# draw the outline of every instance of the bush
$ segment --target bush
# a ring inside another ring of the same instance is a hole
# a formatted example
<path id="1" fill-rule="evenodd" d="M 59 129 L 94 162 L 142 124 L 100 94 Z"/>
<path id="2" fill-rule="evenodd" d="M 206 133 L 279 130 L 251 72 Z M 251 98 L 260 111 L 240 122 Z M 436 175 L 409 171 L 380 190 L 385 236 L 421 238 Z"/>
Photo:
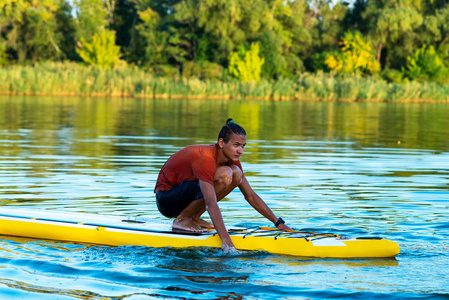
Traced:
<path id="1" fill-rule="evenodd" d="M 445 65 L 447 69 L 448 67 L 449 69 L 449 44 L 441 44 L 438 49 L 438 55 Z"/>
<path id="2" fill-rule="evenodd" d="M 403 73 L 410 79 L 422 82 L 428 81 L 447 82 L 449 81 L 449 71 L 435 50 L 433 46 L 424 46 L 419 49 L 411 56 L 407 57 L 408 64 L 406 69 L 403 69 Z"/>
<path id="3" fill-rule="evenodd" d="M 160 77 L 175 77 L 179 76 L 179 70 L 171 65 L 165 64 L 160 64 L 162 65 L 157 65 L 153 67 L 149 68 L 151 73 Z"/>
<path id="4" fill-rule="evenodd" d="M 404 73 L 401 71 L 394 69 L 385 68 L 381 73 L 382 78 L 383 78 L 389 82 L 399 83 L 403 83 L 404 81 Z"/>
<path id="5" fill-rule="evenodd" d="M 88 43 L 82 37 L 81 42 L 81 48 L 77 49 L 77 52 L 85 63 L 89 65 L 94 65 L 98 66 L 102 68 L 112 68 L 120 63 L 120 47 L 115 45 L 115 31 L 105 30 L 100 33 L 101 34 L 96 33 L 92 39 L 92 43 Z"/>
<path id="6" fill-rule="evenodd" d="M 207 61 L 203 61 L 197 62 L 191 61 L 184 64 L 182 75 L 188 78 L 192 77 L 196 77 L 205 80 L 217 80 L 222 79 L 223 75 L 223 68 L 221 65 L 211 62 Z"/>
<path id="7" fill-rule="evenodd" d="M 329 55 L 338 56 L 338 51 L 332 51 L 334 52 L 316 53 L 312 56 L 312 67 L 314 71 L 322 71 L 329 72 L 331 71 L 328 66 L 326 62 L 326 60 Z"/>
<path id="8" fill-rule="evenodd" d="M 6 65 L 8 61 L 8 58 L 6 52 L 6 44 L 2 39 L 0 35 L 0 66 Z"/>
<path id="9" fill-rule="evenodd" d="M 229 61 L 229 67 L 228 71 L 230 75 L 244 82 L 254 81 L 259 82 L 261 78 L 262 65 L 264 64 L 264 59 L 259 57 L 259 44 L 255 43 L 252 43 L 249 51 L 242 46 L 239 47 L 238 51 L 230 54 Z"/>
<path id="10" fill-rule="evenodd" d="M 359 33 L 354 34 L 350 32 L 346 32 L 341 44 L 342 46 L 338 54 L 333 54 L 331 53 L 327 56 L 325 61 L 328 68 L 342 74 L 353 74 L 357 72 L 365 74 L 377 74 L 380 70 L 380 65 L 376 60 L 369 42 L 365 41 Z"/>

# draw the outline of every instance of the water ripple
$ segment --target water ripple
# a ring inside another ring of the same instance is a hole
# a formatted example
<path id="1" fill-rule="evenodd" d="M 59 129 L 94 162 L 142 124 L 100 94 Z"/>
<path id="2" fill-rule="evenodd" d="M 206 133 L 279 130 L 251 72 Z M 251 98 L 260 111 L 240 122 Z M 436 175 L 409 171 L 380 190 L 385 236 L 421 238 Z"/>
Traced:
<path id="1" fill-rule="evenodd" d="M 414 299 L 448 299 L 449 241 L 449 156 L 447 139 L 449 105 L 331 103 L 232 101 L 228 102 L 178 99 L 149 100 L 145 99 L 97 99 L 90 101 L 84 99 L 11 98 L 0 97 L 0 154 L 0 204 L 9 207 L 46 209 L 55 211 L 140 216 L 156 220 L 166 220 L 157 210 L 153 190 L 159 170 L 169 156 L 186 145 L 197 143 L 214 143 L 219 127 L 216 120 L 225 120 L 230 116 L 242 122 L 248 134 L 242 165 L 247 179 L 274 212 L 295 229 L 320 232 L 332 232 L 344 236 L 382 236 L 400 243 L 401 252 L 396 259 L 368 260 L 311 259 L 273 255 L 263 252 L 243 252 L 237 255 L 224 255 L 220 249 L 155 249 L 147 247 L 102 247 L 7 237 L 0 237 L 0 298 L 65 299 L 323 299 L 333 298 Z M 251 208 L 240 192 L 235 191 L 219 203 L 226 225 L 271 225 Z M 10 118 L 8 111 L 22 112 Z"/>

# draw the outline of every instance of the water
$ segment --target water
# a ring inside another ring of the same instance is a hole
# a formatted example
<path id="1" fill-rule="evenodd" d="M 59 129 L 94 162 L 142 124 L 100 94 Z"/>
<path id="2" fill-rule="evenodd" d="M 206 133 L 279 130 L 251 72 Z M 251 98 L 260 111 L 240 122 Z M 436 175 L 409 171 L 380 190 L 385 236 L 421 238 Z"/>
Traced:
<path id="1" fill-rule="evenodd" d="M 214 143 L 219 130 L 229 116 L 246 128 L 248 136 L 242 163 L 246 175 L 252 186 L 274 211 L 296 229 L 329 231 L 348 236 L 379 235 L 400 243 L 401 252 L 396 259 L 314 259 L 273 255 L 262 252 L 245 252 L 238 255 L 224 255 L 220 249 L 158 249 L 146 247 L 105 247 L 0 236 L 0 297 L 38 299 L 250 299 L 390 298 L 449 299 L 449 224 L 448 220 L 449 192 L 449 106 L 440 104 L 277 102 L 198 100 L 161 100 L 0 96 L 0 201 L 2 206 L 119 215 L 142 216 L 165 220 L 157 211 L 152 192 L 159 169 L 171 154 L 189 144 Z M 235 191 L 219 204 L 227 225 L 271 225 L 247 204 L 239 192 Z"/>

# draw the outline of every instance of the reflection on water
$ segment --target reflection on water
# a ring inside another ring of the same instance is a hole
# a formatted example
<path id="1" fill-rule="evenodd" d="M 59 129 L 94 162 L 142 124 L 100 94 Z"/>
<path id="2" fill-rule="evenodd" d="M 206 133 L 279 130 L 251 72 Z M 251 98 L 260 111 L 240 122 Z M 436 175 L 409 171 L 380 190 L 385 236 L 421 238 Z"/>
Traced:
<path id="1" fill-rule="evenodd" d="M 449 105 L 438 104 L 278 102 L 251 101 L 122 99 L 35 97 L 0 97 L 0 205 L 106 214 L 139 215 L 157 219 L 164 219 L 157 211 L 152 190 L 160 167 L 171 154 L 190 143 L 215 143 L 219 129 L 229 116 L 246 128 L 248 145 L 242 158 L 244 172 L 254 188 L 276 213 L 297 229 L 324 232 L 335 232 L 343 236 L 375 235 L 387 237 L 401 243 L 401 254 L 394 260 L 329 260 L 275 256 L 262 252 L 245 252 L 235 256 L 226 256 L 218 249 L 154 249 L 146 247 L 100 247 L 6 237 L 0 238 L 0 296 L 69 299 L 77 298 L 110 299 L 166 298 L 209 299 L 327 298 L 349 296 L 380 298 L 444 297 L 449 291 L 444 281 L 448 274 L 449 262 L 448 228 L 449 180 Z M 225 222 L 230 225 L 269 225 L 245 201 L 237 190 L 220 203 Z"/>

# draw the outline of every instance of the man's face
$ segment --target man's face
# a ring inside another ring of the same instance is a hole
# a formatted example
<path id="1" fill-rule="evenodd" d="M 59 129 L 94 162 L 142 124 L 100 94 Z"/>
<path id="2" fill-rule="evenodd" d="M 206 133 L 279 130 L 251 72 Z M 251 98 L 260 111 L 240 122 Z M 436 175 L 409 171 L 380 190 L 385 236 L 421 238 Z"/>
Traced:
<path id="1" fill-rule="evenodd" d="M 231 136 L 230 140 L 226 144 L 222 139 L 220 142 L 220 146 L 222 147 L 223 153 L 228 159 L 234 161 L 238 161 L 241 155 L 243 154 L 245 145 L 246 145 L 246 136 L 244 135 L 238 135 L 234 133 Z"/>

